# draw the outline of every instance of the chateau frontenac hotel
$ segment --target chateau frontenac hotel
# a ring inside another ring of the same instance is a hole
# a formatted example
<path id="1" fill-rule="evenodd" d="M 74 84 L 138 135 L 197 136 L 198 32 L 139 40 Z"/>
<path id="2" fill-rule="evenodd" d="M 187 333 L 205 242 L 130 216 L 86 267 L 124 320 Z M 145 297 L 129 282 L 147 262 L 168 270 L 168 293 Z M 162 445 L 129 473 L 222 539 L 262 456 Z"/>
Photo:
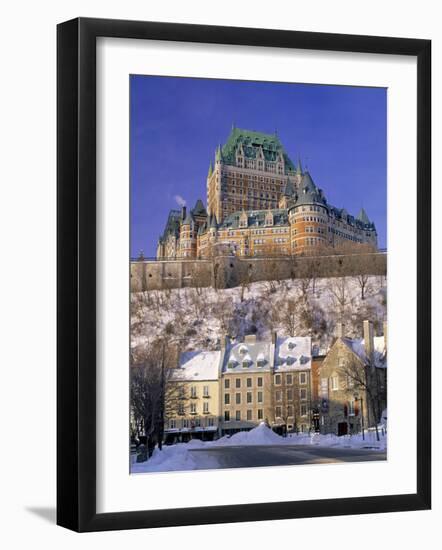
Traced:
<path id="1" fill-rule="evenodd" d="M 323 190 L 316 186 L 309 172 L 303 169 L 299 160 L 295 166 L 277 136 L 233 127 L 226 144 L 217 148 L 214 165 L 210 163 L 207 179 L 207 209 L 199 199 L 192 209 L 170 210 L 165 229 L 158 242 L 157 258 L 207 258 L 214 255 L 231 254 L 242 256 L 250 256 L 312 254 L 321 250 L 342 245 L 346 243 L 368 245 L 377 249 L 377 235 L 375 226 L 362 208 L 356 217 L 351 215 L 344 209 L 334 207 L 328 203 Z"/>

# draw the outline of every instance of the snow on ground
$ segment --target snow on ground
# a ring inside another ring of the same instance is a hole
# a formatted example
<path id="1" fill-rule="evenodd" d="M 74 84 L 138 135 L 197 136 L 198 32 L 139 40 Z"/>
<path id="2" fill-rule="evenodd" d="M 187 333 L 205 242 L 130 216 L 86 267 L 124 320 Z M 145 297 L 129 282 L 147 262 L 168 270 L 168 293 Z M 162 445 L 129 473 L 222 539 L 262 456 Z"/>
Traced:
<path id="1" fill-rule="evenodd" d="M 221 334 L 228 333 L 239 341 L 246 334 L 256 333 L 259 339 L 269 339 L 271 331 L 275 330 L 281 335 L 288 335 L 282 314 L 290 301 L 306 298 L 299 310 L 299 325 L 296 330 L 296 336 L 311 336 L 313 345 L 325 350 L 330 344 L 341 309 L 340 301 L 345 300 L 345 335 L 352 338 L 362 336 L 362 321 L 369 318 L 380 327 L 386 316 L 386 278 L 381 276 L 369 276 L 365 291 L 366 297 L 362 301 L 359 277 L 325 278 L 307 282 L 302 279 L 289 279 L 281 281 L 265 281 L 253 283 L 244 289 L 240 287 L 216 290 L 212 288 L 191 288 L 131 293 L 131 346 L 134 354 L 141 353 L 154 339 L 165 335 L 180 342 L 185 348 L 180 351 L 190 351 L 198 349 L 215 350 L 219 349 Z M 311 315 L 301 315 L 304 306 Z"/>
<path id="2" fill-rule="evenodd" d="M 197 467 L 195 459 L 189 451 L 193 449 L 208 449 L 216 447 L 230 446 L 287 445 L 312 445 L 328 447 L 386 450 L 387 442 L 387 437 L 379 431 L 380 441 L 376 441 L 376 435 L 374 431 L 366 432 L 364 440 L 361 434 L 338 437 L 332 434 L 323 435 L 319 434 L 290 434 L 286 437 L 279 436 L 264 423 L 262 423 L 248 432 L 239 432 L 229 437 L 225 436 L 212 442 L 204 442 L 197 440 L 192 440 L 187 443 L 181 443 L 169 446 L 164 446 L 162 451 L 155 449 L 151 459 L 145 462 L 132 464 L 130 473 L 142 473 L 168 471 L 180 471 L 193 470 Z M 204 454 L 198 454 L 198 469 L 205 468 L 218 468 L 216 457 L 210 457 Z"/>

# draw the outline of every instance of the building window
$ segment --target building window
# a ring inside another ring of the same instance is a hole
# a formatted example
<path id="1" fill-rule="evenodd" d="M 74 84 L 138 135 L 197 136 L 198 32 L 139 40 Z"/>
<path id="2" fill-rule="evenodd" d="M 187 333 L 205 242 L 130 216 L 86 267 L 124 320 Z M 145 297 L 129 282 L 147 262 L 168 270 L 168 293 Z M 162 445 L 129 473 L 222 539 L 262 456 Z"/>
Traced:
<path id="1" fill-rule="evenodd" d="M 293 417 L 293 407 L 294 406 L 290 405 L 288 406 L 287 407 L 287 416 L 289 417 Z"/>
<path id="2" fill-rule="evenodd" d="M 247 410 L 247 420 L 250 421 L 252 420 L 252 410 L 248 409 L 250 410 Z"/>
<path id="3" fill-rule="evenodd" d="M 226 410 L 224 413 L 224 420 L 225 422 L 229 422 L 230 420 L 230 411 Z"/>
<path id="4" fill-rule="evenodd" d="M 247 387 L 250 387 L 248 388 L 252 387 L 252 378 L 247 378 L 247 384 L 246 382 Z"/>
<path id="5" fill-rule="evenodd" d="M 204 386 L 203 389 L 203 396 L 205 397 L 209 397 L 209 386 Z"/>
<path id="6" fill-rule="evenodd" d="M 282 411 L 280 406 L 277 406 L 275 409 L 275 417 L 277 418 L 281 418 L 282 416 Z"/>
<path id="7" fill-rule="evenodd" d="M 291 374 L 287 374 L 286 377 L 286 384 L 288 385 L 292 385 L 293 381 L 293 375 Z"/>
<path id="8" fill-rule="evenodd" d="M 187 419 L 183 419 L 182 422 L 182 427 L 184 428 L 188 428 L 189 426 L 189 420 Z"/>
<path id="9" fill-rule="evenodd" d="M 230 394 L 225 394 L 224 397 L 224 403 L 227 405 L 231 404 L 230 403 Z"/>
<path id="10" fill-rule="evenodd" d="M 209 404 L 207 401 L 203 403 L 203 413 L 207 414 L 208 412 L 209 414 Z"/>
<path id="11" fill-rule="evenodd" d="M 349 388 L 353 388 L 355 383 L 353 376 L 347 375 L 347 387 Z"/>
<path id="12" fill-rule="evenodd" d="M 263 393 L 262 391 L 258 391 L 257 394 L 257 402 L 259 403 L 263 403 Z"/>
<path id="13" fill-rule="evenodd" d="M 240 421 L 241 419 L 241 412 L 237 410 L 235 413 L 235 417 L 236 421 Z"/>
<path id="14" fill-rule="evenodd" d="M 178 413 L 179 415 L 183 415 L 185 414 L 184 405 L 183 403 L 180 403 L 178 407 Z"/>
<path id="15" fill-rule="evenodd" d="M 293 400 L 293 391 L 292 389 L 288 389 L 287 392 L 287 401 L 289 401 L 289 402 Z"/>
<path id="16" fill-rule="evenodd" d="M 302 416 L 306 416 L 307 414 L 307 405 L 305 404 L 301 404 L 300 407 L 300 415 Z"/>
<path id="17" fill-rule="evenodd" d="M 262 409 L 258 409 L 257 412 L 257 416 L 258 420 L 262 420 L 263 418 L 263 411 Z"/>
<path id="18" fill-rule="evenodd" d="M 176 421 L 175 419 L 171 419 L 169 422 L 169 428 L 172 429 L 176 429 Z"/>
<path id="19" fill-rule="evenodd" d="M 355 414 L 355 405 L 354 400 L 350 400 L 348 404 L 348 412 L 349 416 L 354 416 Z"/>
<path id="20" fill-rule="evenodd" d="M 191 403 L 190 406 L 190 413 L 192 414 L 196 414 L 196 403 Z"/>
<path id="21" fill-rule="evenodd" d="M 263 379 L 262 377 L 258 377 L 257 380 L 257 385 L 258 387 L 262 387 L 263 385 Z"/>
<path id="22" fill-rule="evenodd" d="M 328 379 L 326 378 L 321 378 L 320 387 L 320 392 L 322 397 L 327 397 L 328 395 Z"/>
<path id="23" fill-rule="evenodd" d="M 282 401 L 282 391 L 278 390 L 280 391 L 276 391 L 275 396 L 276 401 Z"/>
<path id="24" fill-rule="evenodd" d="M 236 393 L 235 396 L 235 403 L 237 404 L 241 404 L 241 395 L 240 393 Z"/>
<path id="25" fill-rule="evenodd" d="M 230 379 L 226 378 L 224 384 L 225 388 L 228 389 L 230 388 Z"/>
<path id="26" fill-rule="evenodd" d="M 281 376 L 282 375 L 279 374 L 275 375 L 275 383 L 276 385 L 280 385 L 281 383 Z"/>
<path id="27" fill-rule="evenodd" d="M 303 372 L 299 374 L 299 380 L 300 384 L 306 384 L 307 382 L 307 377 L 306 373 Z"/>
<path id="28" fill-rule="evenodd" d="M 212 427 L 210 426 L 214 426 L 214 418 L 212 417 L 210 417 L 206 419 L 206 425 Z"/>
<path id="29" fill-rule="evenodd" d="M 301 388 L 300 391 L 300 399 L 302 400 L 306 400 L 307 398 L 307 390 L 305 388 Z"/>
<path id="30" fill-rule="evenodd" d="M 247 392 L 247 397 L 246 395 L 247 403 L 252 403 L 252 392 Z"/>
<path id="31" fill-rule="evenodd" d="M 241 386 L 241 380 L 240 378 L 236 378 L 235 383 L 236 388 L 240 388 Z"/>
<path id="32" fill-rule="evenodd" d="M 333 376 L 335 377 L 331 377 L 331 388 L 334 392 L 335 391 L 339 389 L 338 378 L 337 376 Z"/>
<path id="33" fill-rule="evenodd" d="M 197 396 L 197 388 L 194 386 L 192 386 L 191 389 L 191 398 L 196 398 Z"/>

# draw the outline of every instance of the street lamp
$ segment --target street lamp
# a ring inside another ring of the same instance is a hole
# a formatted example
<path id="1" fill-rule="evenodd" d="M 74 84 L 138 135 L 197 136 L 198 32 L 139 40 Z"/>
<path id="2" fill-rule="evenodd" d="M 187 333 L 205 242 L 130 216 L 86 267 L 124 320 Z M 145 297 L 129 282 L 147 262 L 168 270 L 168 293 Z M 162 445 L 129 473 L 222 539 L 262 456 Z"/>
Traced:
<path id="1" fill-rule="evenodd" d="M 355 401 L 358 401 L 360 399 L 361 405 L 360 404 L 361 418 L 361 425 L 362 435 L 362 439 L 365 440 L 364 425 L 364 421 L 363 404 L 363 400 L 362 395 L 359 399 L 359 395 L 355 393 L 354 397 Z"/>

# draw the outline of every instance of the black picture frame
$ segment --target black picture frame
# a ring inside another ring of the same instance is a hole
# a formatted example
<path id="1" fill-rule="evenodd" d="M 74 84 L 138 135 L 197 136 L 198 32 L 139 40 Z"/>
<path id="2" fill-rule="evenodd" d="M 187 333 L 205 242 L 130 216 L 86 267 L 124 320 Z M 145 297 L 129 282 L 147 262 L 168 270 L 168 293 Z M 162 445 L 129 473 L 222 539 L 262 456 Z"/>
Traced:
<path id="1" fill-rule="evenodd" d="M 58 208 L 57 319 L 58 326 L 57 347 L 57 524 L 79 532 L 294 518 L 404 511 L 429 509 L 431 505 L 431 301 L 430 288 L 431 264 L 431 40 L 348 35 L 150 22 L 79 18 L 57 25 L 57 58 L 57 152 Z M 96 41 L 97 37 L 108 37 L 333 51 L 403 55 L 417 58 L 417 201 L 417 494 L 401 494 L 370 497 L 250 504 L 110 513 L 96 513 L 96 322 L 96 94 Z"/>

